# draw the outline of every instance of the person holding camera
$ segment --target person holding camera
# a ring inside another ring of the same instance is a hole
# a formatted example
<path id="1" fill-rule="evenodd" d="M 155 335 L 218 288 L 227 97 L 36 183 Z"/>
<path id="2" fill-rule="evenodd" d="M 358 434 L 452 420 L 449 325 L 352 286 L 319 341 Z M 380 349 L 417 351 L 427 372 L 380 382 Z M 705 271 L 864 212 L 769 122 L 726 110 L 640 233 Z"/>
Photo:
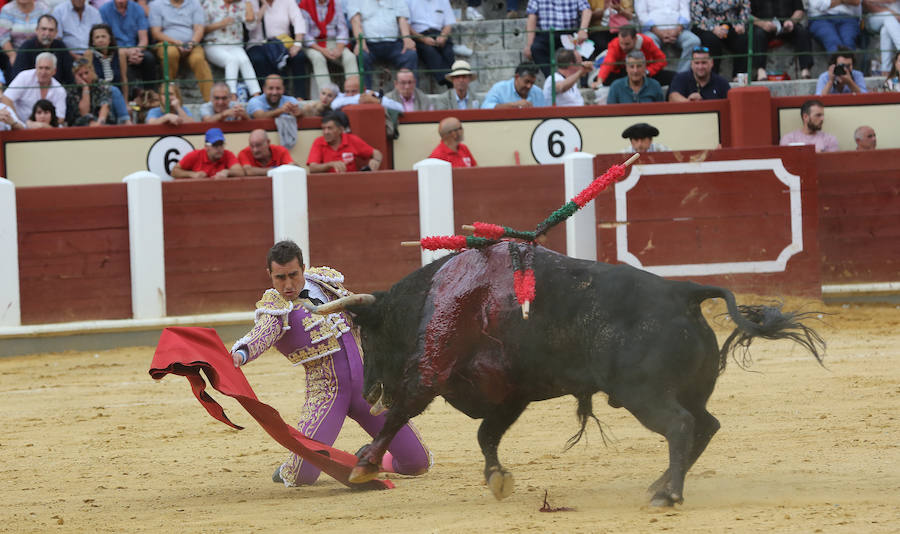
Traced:
<path id="1" fill-rule="evenodd" d="M 858 94 L 867 92 L 864 76 L 860 71 L 853 69 L 854 57 L 852 51 L 845 47 L 839 47 L 838 52 L 831 57 L 827 71 L 822 73 L 817 82 L 816 95 L 853 93 Z"/>

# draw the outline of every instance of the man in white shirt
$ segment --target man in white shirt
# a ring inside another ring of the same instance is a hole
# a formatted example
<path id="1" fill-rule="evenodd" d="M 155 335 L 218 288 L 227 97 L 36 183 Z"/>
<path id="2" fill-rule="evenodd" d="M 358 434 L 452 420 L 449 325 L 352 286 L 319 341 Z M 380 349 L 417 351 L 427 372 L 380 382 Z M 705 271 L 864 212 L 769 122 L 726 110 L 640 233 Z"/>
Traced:
<path id="1" fill-rule="evenodd" d="M 345 77 L 344 87 L 344 91 L 331 101 L 330 107 L 334 110 L 338 110 L 346 105 L 359 104 L 379 104 L 388 109 L 400 112 L 403 112 L 403 106 L 398 102 L 367 89 L 365 93 L 360 94 L 360 80 L 358 75 L 353 75 Z"/>
<path id="2" fill-rule="evenodd" d="M 449 0 L 407 0 L 410 14 L 409 22 L 412 36 L 415 41 L 417 54 L 422 59 L 434 80 L 437 84 L 449 87 L 450 84 L 445 77 L 455 60 L 454 45 L 450 36 L 456 20 L 451 8 Z"/>
<path id="3" fill-rule="evenodd" d="M 690 65 L 692 49 L 701 44 L 700 38 L 690 30 L 691 24 L 690 0 L 635 0 L 634 5 L 637 16 L 642 25 L 642 33 L 651 37 L 658 47 L 662 48 L 664 44 L 672 44 L 681 49 L 681 59 L 679 64 L 678 71 L 687 71 Z"/>
<path id="4" fill-rule="evenodd" d="M 90 30 L 93 25 L 103 23 L 99 10 L 93 6 L 86 3 L 86 0 L 66 0 L 57 5 L 53 11 L 53 16 L 58 20 L 58 34 L 73 57 L 80 57 L 88 47 L 90 35 Z"/>
<path id="5" fill-rule="evenodd" d="M 26 127 L 24 123 L 16 116 L 16 112 L 12 108 L 1 102 L 0 103 L 0 131 L 17 130 L 25 129 Z"/>
<path id="6" fill-rule="evenodd" d="M 49 52 L 43 52 L 37 56 L 35 68 L 22 71 L 12 80 L 1 98 L 4 103 L 13 108 L 21 121 L 27 120 L 31 113 L 34 105 L 39 99 L 47 99 L 53 103 L 58 117 L 66 117 L 66 92 L 58 81 L 53 78 L 56 71 L 57 59 L 55 55 Z"/>
<path id="7" fill-rule="evenodd" d="M 372 69 L 376 60 L 387 61 L 399 69 L 404 68 L 416 73 L 418 61 L 415 42 L 411 39 L 411 30 L 409 26 L 409 10 L 406 0 L 358 0 L 348 7 L 347 13 L 350 20 L 354 39 L 363 37 L 361 49 L 358 45 L 355 53 L 363 56 L 363 63 L 366 87 L 372 87 Z"/>
<path id="8" fill-rule="evenodd" d="M 579 80 L 591 72 L 593 67 L 590 61 L 582 61 L 579 53 L 573 50 L 562 48 L 556 51 L 557 72 L 553 75 L 552 79 L 548 77 L 545 81 L 543 88 L 545 102 L 552 103 L 551 80 L 556 83 L 556 106 L 581 106 L 585 104 L 579 88 Z"/>

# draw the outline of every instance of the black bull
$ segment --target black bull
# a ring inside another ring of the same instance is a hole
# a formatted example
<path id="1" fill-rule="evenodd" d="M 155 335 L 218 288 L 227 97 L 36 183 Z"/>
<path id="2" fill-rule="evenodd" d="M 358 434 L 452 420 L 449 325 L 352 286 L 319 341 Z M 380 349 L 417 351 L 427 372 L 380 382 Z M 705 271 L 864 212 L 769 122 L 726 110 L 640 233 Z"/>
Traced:
<path id="1" fill-rule="evenodd" d="M 498 442 L 530 402 L 573 394 L 581 427 L 570 444 L 581 436 L 592 414 L 592 395 L 602 390 L 613 407 L 625 407 L 647 428 L 665 437 L 669 447 L 669 467 L 650 487 L 653 505 L 672 505 L 683 501 L 684 477 L 721 425 L 705 408 L 730 350 L 745 349 L 753 338 L 792 339 L 807 347 L 820 362 L 824 343 L 816 333 L 799 322 L 803 314 L 782 313 L 777 307 L 737 306 L 733 294 L 725 289 L 666 279 L 625 265 L 613 265 L 574 259 L 537 246 L 534 255 L 536 297 L 528 320 L 524 320 L 513 290 L 513 280 L 508 245 L 503 243 L 479 250 L 470 250 L 433 262 L 402 279 L 387 292 L 376 294 L 364 303 L 341 304 L 357 316 L 365 356 L 365 395 L 370 404 L 380 401 L 388 408 L 385 426 L 372 443 L 361 450 L 351 481 L 366 481 L 376 476 L 382 456 L 397 431 L 411 418 L 421 413 L 438 394 L 469 417 L 482 419 L 477 438 L 485 458 L 485 477 L 496 498 L 511 494 L 514 480 L 498 461 Z M 723 298 L 736 328 L 720 349 L 715 335 L 701 313 L 701 302 L 710 298 Z"/>

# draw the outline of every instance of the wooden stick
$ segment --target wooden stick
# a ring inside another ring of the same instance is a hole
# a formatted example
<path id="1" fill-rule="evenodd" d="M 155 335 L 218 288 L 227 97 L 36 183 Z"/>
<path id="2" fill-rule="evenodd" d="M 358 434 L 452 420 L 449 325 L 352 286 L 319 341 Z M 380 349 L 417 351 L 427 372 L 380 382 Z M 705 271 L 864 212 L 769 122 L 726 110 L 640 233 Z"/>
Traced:
<path id="1" fill-rule="evenodd" d="M 529 318 L 530 308 L 530 301 L 526 300 L 522 305 L 522 311 L 523 319 L 526 320 Z"/>
<path id="2" fill-rule="evenodd" d="M 463 231 L 467 231 L 473 233 L 474 233 L 475 229 L 475 226 L 473 225 L 465 225 L 465 224 L 461 226 L 461 227 Z"/>
<path id="3" fill-rule="evenodd" d="M 626 167 L 630 166 L 630 165 L 640 157 L 640 153 L 635 152 L 623 165 Z"/>
<path id="4" fill-rule="evenodd" d="M 401 246 L 406 247 L 420 247 L 422 242 L 418 241 L 403 241 L 402 243 L 401 241 Z"/>

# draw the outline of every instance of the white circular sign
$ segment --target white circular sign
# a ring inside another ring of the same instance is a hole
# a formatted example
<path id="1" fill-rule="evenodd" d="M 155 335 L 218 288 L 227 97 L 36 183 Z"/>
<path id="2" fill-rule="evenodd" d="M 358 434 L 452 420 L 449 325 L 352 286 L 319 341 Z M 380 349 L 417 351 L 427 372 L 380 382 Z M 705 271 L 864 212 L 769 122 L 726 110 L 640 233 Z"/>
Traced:
<path id="1" fill-rule="evenodd" d="M 181 158 L 189 152 L 195 149 L 185 138 L 178 136 L 167 136 L 159 139 L 152 145 L 147 155 L 147 169 L 151 172 L 159 176 L 164 179 L 172 179 L 170 173 L 175 164 L 179 162 Z"/>
<path id="2" fill-rule="evenodd" d="M 562 163 L 562 157 L 569 153 L 582 150 L 582 137 L 576 126 L 567 119 L 554 118 L 545 120 L 536 127 L 531 138 L 531 148 L 534 159 L 540 164 Z"/>

